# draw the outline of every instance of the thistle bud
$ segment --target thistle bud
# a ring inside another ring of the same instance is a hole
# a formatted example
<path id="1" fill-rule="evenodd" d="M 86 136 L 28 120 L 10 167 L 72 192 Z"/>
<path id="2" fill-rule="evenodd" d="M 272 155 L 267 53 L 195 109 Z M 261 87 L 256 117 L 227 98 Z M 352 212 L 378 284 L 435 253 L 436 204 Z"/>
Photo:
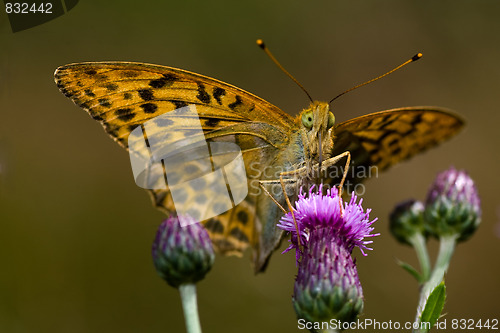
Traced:
<path id="1" fill-rule="evenodd" d="M 439 174 L 429 190 L 426 203 L 425 215 L 429 231 L 434 237 L 457 234 L 458 236 L 457 241 L 463 241 L 469 238 L 475 231 L 479 225 L 481 220 L 481 214 L 480 201 L 476 187 L 473 181 L 465 171 L 458 171 L 451 167 L 450 169 Z"/>
<path id="2" fill-rule="evenodd" d="M 177 288 L 182 284 L 191 283 L 195 283 L 203 279 L 210 270 L 213 264 L 215 257 L 210 238 L 204 227 L 194 221 L 185 227 L 181 227 L 177 217 L 170 217 L 160 225 L 153 243 L 152 254 L 155 267 L 159 275 L 170 285 Z M 184 217 L 185 220 L 191 217 Z"/>
<path id="3" fill-rule="evenodd" d="M 423 219 L 424 206 L 420 201 L 412 200 L 408 200 L 408 201 L 401 203 L 395 207 L 393 211 L 390 215 L 390 230 L 393 236 L 400 242 L 404 244 L 411 245 L 410 239 L 416 234 L 422 234 L 425 238 L 427 235 Z"/>

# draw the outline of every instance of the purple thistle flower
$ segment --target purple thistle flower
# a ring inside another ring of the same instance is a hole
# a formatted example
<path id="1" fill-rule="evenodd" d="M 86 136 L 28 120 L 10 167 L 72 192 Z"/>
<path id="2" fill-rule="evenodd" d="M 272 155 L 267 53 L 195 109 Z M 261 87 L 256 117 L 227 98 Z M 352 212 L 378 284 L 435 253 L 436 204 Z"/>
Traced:
<path id="1" fill-rule="evenodd" d="M 371 226 L 377 219 L 369 220 L 370 209 L 364 211 L 361 205 L 362 201 L 357 202 L 357 198 L 354 194 L 348 203 L 342 202 L 342 212 L 339 202 L 338 192 L 336 188 L 327 190 L 326 195 L 322 195 L 321 184 L 317 193 L 312 186 L 307 194 L 301 193 L 295 204 L 296 208 L 294 214 L 299 230 L 298 236 L 291 213 L 286 214 L 280 221 L 278 227 L 291 233 L 291 244 L 283 253 L 295 248 L 298 268 L 298 272 L 294 287 L 293 304 L 298 317 L 312 323 L 329 321 L 335 319 L 344 322 L 354 321 L 363 308 L 363 293 L 357 272 L 355 263 L 351 255 L 354 247 L 358 246 L 364 256 L 364 250 L 372 250 L 366 246 L 373 242 L 364 239 L 380 235 L 371 233 L 375 229 Z M 301 248 L 299 248 L 298 237 L 300 237 Z"/>
<path id="2" fill-rule="evenodd" d="M 363 255 L 366 256 L 364 250 L 373 250 L 366 246 L 374 241 L 363 239 L 380 235 L 370 233 L 375 229 L 371 226 L 377 219 L 369 220 L 370 208 L 365 212 L 361 206 L 363 199 L 357 203 L 357 196 L 353 193 L 349 203 L 341 201 L 342 205 L 342 214 L 340 209 L 338 191 L 336 187 L 327 190 L 326 195 L 322 195 L 322 185 L 320 185 L 318 192 L 314 191 L 315 186 L 312 186 L 307 194 L 300 193 L 298 199 L 295 204 L 296 208 L 294 214 L 298 227 L 300 235 L 300 243 L 307 247 L 312 232 L 317 229 L 324 228 L 335 230 L 335 237 L 342 240 L 344 246 L 351 253 L 355 246 L 359 247 Z M 283 253 L 295 248 L 297 256 L 297 261 L 299 261 L 301 254 L 298 244 L 297 234 L 294 222 L 290 211 L 279 222 L 278 227 L 291 233 L 291 244 Z"/>
<path id="3" fill-rule="evenodd" d="M 183 216 L 183 219 L 193 221 L 188 225 L 182 228 L 177 217 L 170 217 L 162 222 L 158 229 L 152 248 L 152 254 L 155 267 L 159 275 L 170 285 L 176 288 L 183 284 L 190 283 L 195 283 L 203 279 L 211 268 L 215 257 L 211 241 L 207 232 L 204 227 L 188 216 Z"/>
<path id="4" fill-rule="evenodd" d="M 450 169 L 438 174 L 428 193 L 426 204 L 425 216 L 428 223 L 428 227 L 431 234 L 436 237 L 454 234 L 458 235 L 458 241 L 462 241 L 467 239 L 473 234 L 479 225 L 481 220 L 481 212 L 480 201 L 477 189 L 472 179 L 465 171 L 456 169 L 452 167 Z"/>

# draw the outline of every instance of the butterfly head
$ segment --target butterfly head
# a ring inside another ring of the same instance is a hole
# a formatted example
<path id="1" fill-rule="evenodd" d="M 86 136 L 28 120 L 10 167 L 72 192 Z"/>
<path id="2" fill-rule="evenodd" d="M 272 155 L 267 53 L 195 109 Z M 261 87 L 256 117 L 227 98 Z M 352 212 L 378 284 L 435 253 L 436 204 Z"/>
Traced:
<path id="1" fill-rule="evenodd" d="M 299 117 L 301 131 L 303 134 L 303 138 L 304 148 L 309 150 L 309 154 L 310 158 L 316 161 L 330 157 L 330 154 L 333 147 L 333 129 L 335 122 L 335 118 L 333 114 L 330 110 L 329 104 L 325 102 L 316 102 L 311 102 L 310 106 L 302 111 Z"/>

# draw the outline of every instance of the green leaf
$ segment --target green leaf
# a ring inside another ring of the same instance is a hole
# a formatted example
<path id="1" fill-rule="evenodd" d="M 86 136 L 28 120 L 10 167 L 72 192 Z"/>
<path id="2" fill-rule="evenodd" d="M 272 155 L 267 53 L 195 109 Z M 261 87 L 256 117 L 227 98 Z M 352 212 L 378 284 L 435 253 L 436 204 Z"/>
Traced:
<path id="1" fill-rule="evenodd" d="M 430 328 L 432 328 L 439 318 L 444 307 L 446 296 L 446 290 L 445 285 L 443 280 L 431 293 L 428 298 L 421 316 L 420 323 L 426 322 L 430 323 Z M 428 332 L 428 330 L 424 330 L 424 332 Z"/>
<path id="2" fill-rule="evenodd" d="M 414 267 L 407 263 L 399 260 L 398 258 L 397 260 L 397 264 L 405 270 L 416 279 L 419 283 L 423 283 L 421 274 L 417 271 Z"/>

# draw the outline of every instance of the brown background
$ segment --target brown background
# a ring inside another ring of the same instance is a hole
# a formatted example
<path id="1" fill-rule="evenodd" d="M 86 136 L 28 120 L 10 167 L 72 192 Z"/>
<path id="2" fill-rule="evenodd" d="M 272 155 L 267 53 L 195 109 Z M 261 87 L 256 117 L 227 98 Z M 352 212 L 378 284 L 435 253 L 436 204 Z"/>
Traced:
<path id="1" fill-rule="evenodd" d="M 436 105 L 451 108 L 467 119 L 467 127 L 458 137 L 440 147 L 390 170 L 368 184 L 364 202 L 379 219 L 375 226 L 382 235 L 375 240 L 374 251 L 364 258 L 355 250 L 366 300 L 364 317 L 384 321 L 410 321 L 414 316 L 418 293 L 417 283 L 395 263 L 395 257 L 417 264 L 412 250 L 395 242 L 387 230 L 387 216 L 396 202 L 412 197 L 423 199 L 436 173 L 452 165 L 468 170 L 477 183 L 482 199 L 483 223 L 473 239 L 457 247 L 447 278 L 446 319 L 484 319 L 499 318 L 500 299 L 498 254 L 500 249 L 498 152 L 500 115 L 498 94 L 500 71 L 500 2 L 494 1 L 228 1 L 183 2 L 179 1 L 82 1 L 67 14 L 41 26 L 12 34 L 5 13 L 0 13 L 0 184 L 0 332 L 184 332 L 184 326 L 178 293 L 157 277 L 150 258 L 151 241 L 163 215 L 152 208 L 146 193 L 134 184 L 126 152 L 109 139 L 100 126 L 63 96 L 54 85 L 52 75 L 57 66 L 78 61 L 121 60 L 148 62 L 178 67 L 211 76 L 244 88 L 294 114 L 309 103 L 305 95 L 271 63 L 255 45 L 255 38 L 263 38 L 285 66 L 306 86 L 314 98 L 327 100 L 343 90 L 386 71 L 421 50 L 424 59 L 387 78 L 343 97 L 332 105 L 338 121 L 389 108 L 414 105 Z M 199 305 L 204 332 L 299 332 L 290 300 L 296 271 L 293 256 L 275 254 L 266 273 L 254 277 L 248 259 L 218 257 L 212 271 L 199 286 Z M 434 256 L 438 243 L 429 242 Z"/>

